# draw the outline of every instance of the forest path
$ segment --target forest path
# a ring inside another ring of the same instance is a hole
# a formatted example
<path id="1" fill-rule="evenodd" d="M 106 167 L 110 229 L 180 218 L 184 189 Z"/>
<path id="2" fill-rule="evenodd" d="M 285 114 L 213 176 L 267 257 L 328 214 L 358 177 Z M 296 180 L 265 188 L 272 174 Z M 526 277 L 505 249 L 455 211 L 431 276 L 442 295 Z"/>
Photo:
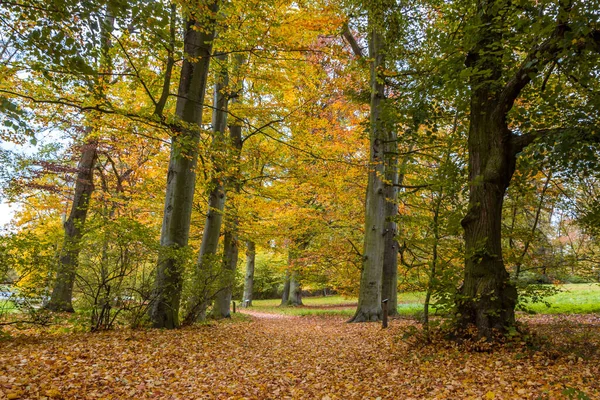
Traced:
<path id="1" fill-rule="evenodd" d="M 287 320 L 296 318 L 300 318 L 298 316 L 279 314 L 263 312 L 256 311 L 246 308 L 238 308 L 237 311 L 242 314 L 251 316 L 251 317 L 259 319 L 276 320 L 280 320 L 282 319 Z"/>
<path id="2" fill-rule="evenodd" d="M 464 348 L 445 342 L 424 346 L 409 334 L 418 324 L 407 320 L 391 320 L 389 329 L 382 329 L 380 324 L 349 324 L 340 316 L 318 317 L 274 318 L 254 315 L 251 320 L 227 320 L 175 330 L 125 329 L 99 333 L 46 333 L 34 330 L 14 332 L 16 337 L 0 341 L 0 398 L 99 399 L 316 399 L 323 400 L 346 399 L 560 399 L 567 388 L 584 391 L 589 398 L 600 399 L 600 364 L 594 348 L 600 349 L 600 324 L 583 316 L 574 321 L 545 318 L 529 325 L 535 331 L 550 338 L 553 346 L 538 351 L 505 347 L 489 352 L 465 352 Z M 569 353 L 561 353 L 563 345 L 580 345 Z M 582 336 L 586 338 L 585 348 L 581 346 Z"/>

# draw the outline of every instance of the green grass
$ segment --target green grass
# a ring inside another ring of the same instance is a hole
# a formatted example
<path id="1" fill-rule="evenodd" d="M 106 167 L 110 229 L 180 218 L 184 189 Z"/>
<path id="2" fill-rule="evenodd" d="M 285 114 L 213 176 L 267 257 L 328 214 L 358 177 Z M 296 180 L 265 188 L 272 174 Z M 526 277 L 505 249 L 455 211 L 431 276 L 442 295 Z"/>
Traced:
<path id="1" fill-rule="evenodd" d="M 549 309 L 545 304 L 538 303 L 531 305 L 528 308 L 537 313 L 546 314 L 578 314 L 595 313 L 600 312 L 600 284 L 566 284 L 558 286 L 562 289 L 562 292 L 544 299 L 550 303 Z"/>
<path id="2" fill-rule="evenodd" d="M 600 284 L 567 284 L 560 286 L 562 292 L 545 299 L 551 304 L 550 308 L 541 303 L 531 304 L 527 307 L 536 313 L 547 314 L 580 314 L 600 312 Z M 294 307 L 279 307 L 281 299 L 254 300 L 252 309 L 261 312 L 298 316 L 327 315 L 333 315 L 349 317 L 353 315 L 356 309 L 357 299 L 340 296 L 303 297 L 304 306 Z M 413 315 L 422 311 L 425 292 L 398 293 L 398 311 L 400 315 Z"/>
<path id="3" fill-rule="evenodd" d="M 13 302 L 6 300 L 0 300 L 0 315 L 5 314 L 18 312 L 18 310 L 16 306 L 15 306 Z"/>
<path id="4" fill-rule="evenodd" d="M 252 309 L 256 311 L 263 312 L 297 316 L 326 315 L 332 315 L 351 316 L 356 306 L 357 302 L 357 298 L 348 298 L 341 296 L 329 296 L 325 297 L 306 297 L 302 299 L 304 306 L 294 307 L 279 307 L 281 299 L 253 300 L 253 304 Z M 336 307 L 334 308 L 326 308 L 328 307 Z"/>
<path id="5" fill-rule="evenodd" d="M 333 315 L 350 317 L 354 314 L 358 300 L 357 298 L 351 298 L 335 295 L 337 296 L 317 297 L 303 297 L 303 306 L 293 307 L 279 307 L 281 299 L 254 300 L 252 308 L 255 311 L 297 316 L 328 315 Z M 398 300 L 398 312 L 402 315 L 411 315 L 422 310 L 422 302 L 424 298 L 424 293 L 418 292 L 413 293 L 399 293 Z"/>
<path id="6" fill-rule="evenodd" d="M 337 296 L 317 297 L 303 297 L 302 300 L 305 306 L 340 306 L 356 304 L 358 300 L 357 298 L 351 298 L 335 295 Z M 281 299 L 267 299 L 265 300 L 253 300 L 253 306 L 260 307 L 278 307 L 281 302 Z"/>

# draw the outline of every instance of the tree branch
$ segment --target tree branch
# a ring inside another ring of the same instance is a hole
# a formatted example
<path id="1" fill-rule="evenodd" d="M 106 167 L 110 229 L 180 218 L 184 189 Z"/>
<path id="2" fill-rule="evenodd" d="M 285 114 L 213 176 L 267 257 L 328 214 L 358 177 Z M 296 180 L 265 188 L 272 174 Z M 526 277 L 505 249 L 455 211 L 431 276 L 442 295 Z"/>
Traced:
<path id="1" fill-rule="evenodd" d="M 347 22 L 346 22 L 343 27 L 342 34 L 343 38 L 347 41 L 356 57 L 361 58 L 365 57 L 364 56 L 362 49 L 350 31 L 349 27 Z"/>
<path id="2" fill-rule="evenodd" d="M 555 135 L 562 135 L 568 133 L 574 133 L 585 134 L 590 132 L 582 127 L 562 127 L 560 128 L 550 128 L 533 131 L 519 135 L 512 133 L 510 139 L 510 146 L 512 154 L 516 155 L 522 151 L 540 137 Z"/>
<path id="3" fill-rule="evenodd" d="M 176 7 L 175 3 L 171 3 L 171 10 L 170 33 L 170 47 L 168 50 L 168 57 L 165 72 L 162 91 L 158 101 L 155 104 L 155 108 L 154 113 L 161 119 L 163 119 L 163 112 L 170 93 L 170 89 L 172 70 L 175 63 L 174 54 L 175 50 L 176 12 Z"/>
<path id="4" fill-rule="evenodd" d="M 530 83 L 533 76 L 537 74 L 542 70 L 550 63 L 555 62 L 558 58 L 562 47 L 561 42 L 564 37 L 566 32 L 570 30 L 567 24 L 567 19 L 572 7 L 572 1 L 569 1 L 563 8 L 559 14 L 559 18 L 556 22 L 557 24 L 551 36 L 532 48 L 528 55 L 512 78 L 508 81 L 503 89 L 500 93 L 496 109 L 500 115 L 505 115 L 513 107 L 514 103 L 526 85 Z"/>

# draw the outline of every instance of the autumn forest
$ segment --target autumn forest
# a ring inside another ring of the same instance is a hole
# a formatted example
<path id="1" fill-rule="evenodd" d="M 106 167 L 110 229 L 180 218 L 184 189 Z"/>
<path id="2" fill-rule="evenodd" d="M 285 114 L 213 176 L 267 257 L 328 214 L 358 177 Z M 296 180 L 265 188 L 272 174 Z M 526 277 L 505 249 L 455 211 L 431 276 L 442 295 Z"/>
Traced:
<path id="1" fill-rule="evenodd" d="M 0 212 L 4 226 L 0 232 L 0 399 L 278 398 L 600 399 L 600 133 L 600 1 L 596 0 L 267 0 L 1 0 L 0 5 Z"/>

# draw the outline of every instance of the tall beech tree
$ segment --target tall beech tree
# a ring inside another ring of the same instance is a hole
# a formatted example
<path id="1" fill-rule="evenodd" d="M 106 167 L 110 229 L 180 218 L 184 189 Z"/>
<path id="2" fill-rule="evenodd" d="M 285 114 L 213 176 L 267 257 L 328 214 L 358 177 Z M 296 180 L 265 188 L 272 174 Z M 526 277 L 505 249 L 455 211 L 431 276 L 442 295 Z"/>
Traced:
<path id="1" fill-rule="evenodd" d="M 228 88 L 229 76 L 227 63 L 228 57 L 222 53 L 215 56 L 218 72 L 215 79 L 211 129 L 212 133 L 211 153 L 213 168 L 208 189 L 208 206 L 202 236 L 202 240 L 194 273 L 193 293 L 188 301 L 188 306 L 186 322 L 191 322 L 203 317 L 212 295 L 208 282 L 218 279 L 219 265 L 217 254 L 221 232 L 226 196 L 223 178 L 224 147 L 226 142 L 225 137 L 228 115 L 227 111 L 229 100 Z"/>
<path id="2" fill-rule="evenodd" d="M 232 298 L 232 291 L 239 255 L 239 218 L 235 196 L 239 194 L 242 187 L 241 176 L 241 162 L 240 157 L 244 141 L 242 135 L 243 128 L 241 122 L 232 117 L 228 127 L 229 136 L 225 143 L 227 159 L 225 163 L 227 172 L 223 178 L 227 204 L 225 210 L 223 251 L 220 289 L 216 294 L 211 315 L 214 318 L 230 318 L 230 306 Z M 233 60 L 232 72 L 238 83 L 233 85 L 236 90 L 232 91 L 229 87 L 226 94 L 230 99 L 231 104 L 235 106 L 241 99 L 243 87 L 243 80 L 240 73 L 240 68 L 244 60 L 243 56 L 237 55 Z"/>
<path id="3" fill-rule="evenodd" d="M 182 284 L 183 265 L 178 251 L 187 247 L 191 221 L 192 204 L 196 181 L 196 168 L 204 99 L 216 25 L 216 18 L 219 7 L 219 0 L 209 0 L 204 7 L 185 10 L 186 14 L 184 41 L 184 57 L 177 96 L 176 113 L 178 125 L 173 132 L 170 155 L 164 211 L 160 243 L 162 249 L 159 257 L 153 299 L 150 316 L 154 327 L 165 328 L 174 328 L 179 326 L 179 313 Z"/>
<path id="4" fill-rule="evenodd" d="M 254 276 L 256 255 L 256 247 L 255 242 L 251 241 L 247 241 L 246 260 L 246 267 L 244 284 L 243 301 L 244 306 L 251 306 L 253 297 Z"/>
<path id="5" fill-rule="evenodd" d="M 370 169 L 368 175 L 368 184 L 365 203 L 365 229 L 363 249 L 363 263 L 361 275 L 358 309 L 349 322 L 378 321 L 382 316 L 381 295 L 385 240 L 386 215 L 385 155 L 387 135 L 383 112 L 385 97 L 385 89 L 384 78 L 382 74 L 385 67 L 385 38 L 384 25 L 385 15 L 390 5 L 387 0 L 380 0 L 368 3 L 368 9 L 370 76 L 370 106 L 369 135 Z"/>

